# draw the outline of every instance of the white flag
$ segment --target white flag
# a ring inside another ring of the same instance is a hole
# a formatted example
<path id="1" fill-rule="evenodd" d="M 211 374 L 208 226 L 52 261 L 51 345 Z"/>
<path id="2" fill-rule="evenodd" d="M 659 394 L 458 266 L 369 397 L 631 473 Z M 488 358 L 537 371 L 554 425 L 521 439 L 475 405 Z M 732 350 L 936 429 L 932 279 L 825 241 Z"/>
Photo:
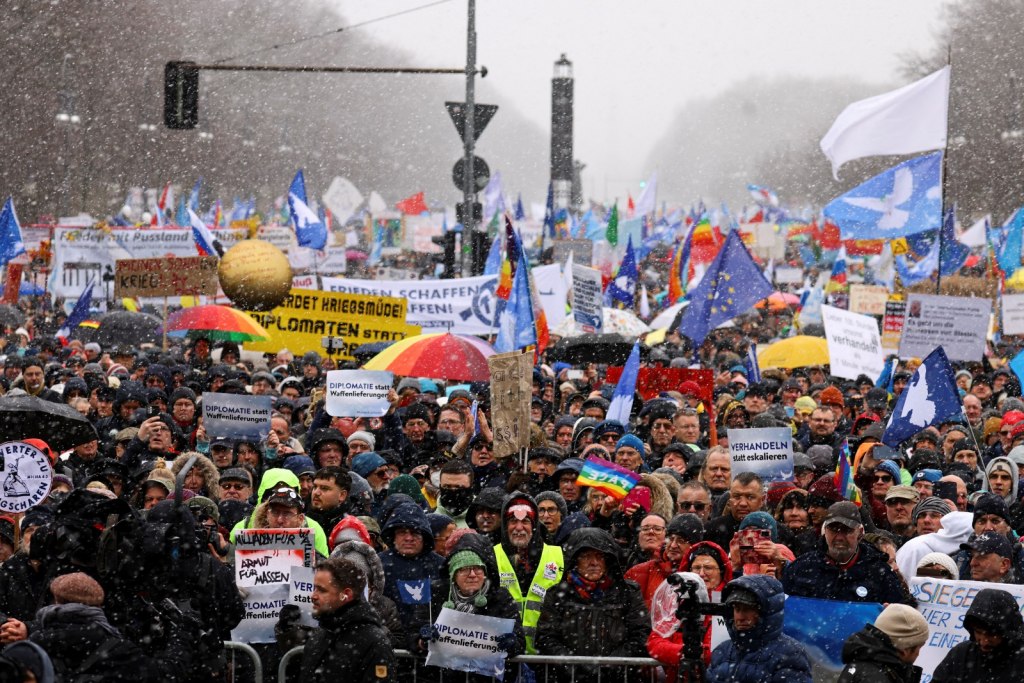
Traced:
<path id="1" fill-rule="evenodd" d="M 971 227 L 959 235 L 958 241 L 968 247 L 977 247 L 984 246 L 987 242 L 987 232 L 990 222 L 990 215 L 985 215 L 971 226 Z"/>
<path id="2" fill-rule="evenodd" d="M 635 205 L 635 215 L 639 217 L 655 212 L 656 208 L 657 180 L 657 173 L 655 172 L 644 187 Z"/>
<path id="3" fill-rule="evenodd" d="M 947 140 L 947 123 L 950 70 L 948 65 L 934 73 L 896 90 L 852 103 L 842 111 L 820 143 L 820 147 L 832 164 L 834 177 L 838 180 L 837 170 L 848 161 L 868 156 L 907 154 L 944 148 Z"/>
<path id="4" fill-rule="evenodd" d="M 649 320 L 651 317 L 651 311 L 645 284 L 641 284 L 641 291 L 639 305 L 639 309 L 640 317 L 644 320 Z"/>
<path id="5" fill-rule="evenodd" d="M 372 190 L 368 201 L 368 205 L 371 215 L 377 216 L 387 212 L 388 208 L 386 203 L 381 196 L 375 191 Z"/>

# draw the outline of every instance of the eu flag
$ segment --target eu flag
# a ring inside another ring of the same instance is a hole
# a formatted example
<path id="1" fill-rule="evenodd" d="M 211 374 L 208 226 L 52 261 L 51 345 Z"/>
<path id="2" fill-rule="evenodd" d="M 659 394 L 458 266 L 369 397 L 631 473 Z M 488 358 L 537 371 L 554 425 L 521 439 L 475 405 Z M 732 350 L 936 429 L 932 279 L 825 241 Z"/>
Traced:
<path id="1" fill-rule="evenodd" d="M 956 208 L 955 204 L 946 211 L 941 231 L 940 272 L 942 276 L 950 276 L 958 272 L 964 265 L 970 253 L 970 248 L 959 242 L 955 234 Z"/>
<path id="2" fill-rule="evenodd" d="M 691 339 L 695 346 L 699 346 L 714 328 L 751 308 L 754 304 L 770 295 L 773 289 L 741 241 L 738 231 L 730 231 L 724 245 L 697 286 L 689 294 L 690 305 L 686 307 L 680 323 L 680 332 Z"/>
<path id="3" fill-rule="evenodd" d="M 26 253 L 20 227 L 13 203 L 13 199 L 9 197 L 0 212 L 0 265 L 5 264 L 17 256 Z"/>

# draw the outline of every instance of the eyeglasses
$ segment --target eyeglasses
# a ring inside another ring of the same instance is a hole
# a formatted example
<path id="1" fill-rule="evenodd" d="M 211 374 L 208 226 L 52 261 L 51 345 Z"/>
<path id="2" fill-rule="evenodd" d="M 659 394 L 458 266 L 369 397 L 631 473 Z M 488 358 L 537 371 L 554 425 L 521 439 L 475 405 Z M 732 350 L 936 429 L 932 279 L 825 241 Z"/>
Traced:
<path id="1" fill-rule="evenodd" d="M 558 508 L 549 508 L 543 507 L 545 508 L 538 508 L 538 515 L 553 515 L 559 512 Z"/>
<path id="2" fill-rule="evenodd" d="M 673 429 L 672 423 L 654 423 L 651 428 L 652 430 L 663 431 L 668 431 Z"/>
<path id="3" fill-rule="evenodd" d="M 484 574 L 486 569 L 482 566 L 465 566 L 467 567 L 462 567 L 457 570 L 459 573 L 470 574 Z"/>
<path id="4" fill-rule="evenodd" d="M 449 425 L 462 424 L 462 421 L 457 419 L 451 418 L 453 419 L 441 419 L 439 422 L 440 425 Z"/>
<path id="5" fill-rule="evenodd" d="M 249 486 L 245 484 L 240 482 L 229 482 L 227 483 L 221 483 L 221 488 L 225 490 L 229 490 L 242 491 Z"/>
<path id="6" fill-rule="evenodd" d="M 689 542 L 681 536 L 675 535 L 669 535 L 666 540 L 666 547 L 675 546 L 680 546 L 687 545 Z"/>
<path id="7" fill-rule="evenodd" d="M 480 451 L 493 451 L 492 444 L 480 443 L 473 447 L 473 450 Z"/>
<path id="8" fill-rule="evenodd" d="M 643 533 L 661 533 L 665 531 L 666 527 L 659 525 L 647 525 L 639 527 L 639 531 Z"/>
<path id="9" fill-rule="evenodd" d="M 678 503 L 679 510 L 689 510 L 691 509 L 700 512 L 704 511 L 708 503 L 700 502 L 692 502 L 682 501 Z"/>

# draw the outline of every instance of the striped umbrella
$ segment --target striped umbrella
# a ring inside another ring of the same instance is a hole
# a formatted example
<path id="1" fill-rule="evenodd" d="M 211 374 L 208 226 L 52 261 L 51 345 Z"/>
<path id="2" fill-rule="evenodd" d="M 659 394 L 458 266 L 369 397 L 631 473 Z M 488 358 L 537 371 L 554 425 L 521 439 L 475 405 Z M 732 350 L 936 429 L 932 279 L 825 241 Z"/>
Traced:
<path id="1" fill-rule="evenodd" d="M 168 317 L 164 327 L 168 336 L 180 338 L 185 337 L 191 338 L 204 337 L 214 340 L 239 342 L 254 341 L 264 341 L 270 338 L 270 333 L 252 318 L 246 314 L 227 306 L 217 305 L 204 305 L 179 310 Z"/>
<path id="2" fill-rule="evenodd" d="M 439 379 L 455 379 L 465 381 L 488 381 L 490 377 L 487 359 L 496 352 L 485 342 L 477 338 L 446 333 L 433 333 L 414 336 L 397 342 L 375 356 L 364 365 L 364 369 L 389 371 L 398 375 Z"/>

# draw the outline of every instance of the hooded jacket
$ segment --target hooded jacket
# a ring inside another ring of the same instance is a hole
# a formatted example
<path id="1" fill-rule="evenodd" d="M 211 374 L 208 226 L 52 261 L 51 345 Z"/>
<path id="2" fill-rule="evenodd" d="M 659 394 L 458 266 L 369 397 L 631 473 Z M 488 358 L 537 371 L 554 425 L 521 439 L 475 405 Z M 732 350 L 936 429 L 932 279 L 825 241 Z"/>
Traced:
<path id="1" fill-rule="evenodd" d="M 960 544 L 967 542 L 973 531 L 973 514 L 968 512 L 953 512 L 942 517 L 940 531 L 908 539 L 896 554 L 896 561 L 903 577 L 915 577 L 918 563 L 927 554 L 937 552 L 953 556 L 960 550 Z"/>
<path id="2" fill-rule="evenodd" d="M 709 592 L 720 591 L 733 579 L 733 569 L 727 553 L 722 547 L 715 543 L 710 541 L 702 541 L 692 545 L 690 551 L 680 564 L 680 571 L 688 572 L 692 572 L 691 565 L 691 558 L 694 557 L 694 551 L 703 548 L 713 550 L 720 560 L 720 564 L 723 568 L 721 582 L 718 586 L 713 587 L 709 587 Z"/>
<path id="3" fill-rule="evenodd" d="M 266 491 L 279 485 L 283 485 L 294 489 L 298 491 L 300 487 L 298 477 L 289 470 L 282 468 L 270 468 L 263 473 L 258 490 L 257 500 L 261 501 Z M 237 533 L 241 529 L 260 528 L 267 528 L 267 508 L 265 504 L 259 503 L 250 515 L 237 523 L 232 529 L 230 535 L 230 539 L 233 544 Z M 304 523 L 305 527 L 313 529 L 316 552 L 325 557 L 329 556 L 329 549 L 325 532 L 321 526 L 307 515 Z"/>
<path id="4" fill-rule="evenodd" d="M 853 634 L 845 642 L 842 652 L 842 660 L 845 666 L 837 683 L 919 683 L 922 673 L 921 668 L 902 661 L 888 636 L 872 624 L 867 624 L 864 629 Z"/>
<path id="5" fill-rule="evenodd" d="M 888 564 L 888 558 L 873 546 L 861 541 L 852 564 L 844 569 L 829 559 L 825 539 L 821 538 L 818 549 L 800 556 L 782 570 L 782 580 L 786 594 L 820 599 L 861 602 L 900 603 L 915 605 L 913 599 L 908 596 L 899 577 Z"/>
<path id="6" fill-rule="evenodd" d="M 338 681 L 357 683 L 377 683 L 397 680 L 394 652 L 388 639 L 388 634 L 376 612 L 360 595 L 351 602 L 334 611 L 319 617 L 319 627 L 304 648 L 302 659 L 301 681 L 313 683 L 324 683 Z"/>
<path id="7" fill-rule="evenodd" d="M 795 640 L 783 633 L 785 595 L 781 585 L 776 579 L 763 575 L 741 576 L 728 584 L 723 592 L 723 602 L 738 587 L 752 592 L 758 602 L 759 622 L 751 629 L 743 631 L 736 630 L 732 614 L 725 617 L 726 626 L 731 638 L 714 649 L 706 679 L 710 683 L 812 683 L 810 660 L 802 646 Z"/>
<path id="8" fill-rule="evenodd" d="M 994 468 L 999 464 L 1009 469 L 1011 474 L 1012 488 L 1010 495 L 1002 496 L 1008 507 L 1012 506 L 1017 502 L 1019 477 L 1016 475 L 1018 469 L 1016 464 L 1006 457 L 998 457 L 991 460 L 985 468 L 985 474 L 982 486 L 982 490 L 987 491 L 991 491 L 989 483 L 989 477 Z"/>
<path id="9" fill-rule="evenodd" d="M 932 679 L 932 683 L 974 683 L 980 681 L 987 683 L 1007 683 L 1020 681 L 1024 673 L 1024 624 L 1017 603 L 1011 594 L 1002 590 L 985 588 L 977 593 L 964 619 L 964 627 L 971 635 L 971 639 L 955 645 L 936 668 Z M 1002 636 L 1004 642 L 992 652 L 987 654 L 982 652 L 974 637 L 974 627 L 979 625 Z"/>
<path id="10" fill-rule="evenodd" d="M 390 634 L 392 647 L 399 649 L 405 646 L 405 631 L 398 615 L 397 607 L 391 599 L 384 595 L 385 581 L 384 571 L 379 556 L 371 546 L 359 541 L 347 540 L 338 543 L 332 552 L 330 557 L 351 557 L 356 554 L 361 561 L 360 566 L 364 564 L 368 567 L 367 578 L 369 602 L 381 619 L 383 624 Z"/>
<path id="11" fill-rule="evenodd" d="M 495 487 L 486 487 L 480 491 L 468 508 L 465 514 L 466 527 L 479 531 L 476 519 L 477 514 L 481 509 L 502 511 L 504 505 L 504 501 L 507 495 L 503 489 Z M 500 518 L 498 528 L 487 534 L 494 544 L 501 541 L 503 525 Z"/>
<path id="12" fill-rule="evenodd" d="M 646 654 L 645 642 L 650 631 L 650 621 L 638 584 L 623 577 L 619 548 L 608 531 L 592 528 L 583 528 L 574 532 L 569 540 L 565 575 L 560 583 L 548 591 L 545 597 L 537 630 L 536 646 L 539 654 L 561 656 L 596 656 L 641 657 Z M 605 556 L 607 576 L 611 579 L 610 585 L 599 594 L 584 597 L 574 584 L 571 575 L 580 554 L 589 549 L 598 550 Z M 596 679 L 596 667 L 576 666 L 575 680 Z M 570 680 L 570 671 L 557 668 L 556 673 L 560 680 Z M 642 678 L 642 670 L 635 668 L 629 672 L 630 680 Z"/>

